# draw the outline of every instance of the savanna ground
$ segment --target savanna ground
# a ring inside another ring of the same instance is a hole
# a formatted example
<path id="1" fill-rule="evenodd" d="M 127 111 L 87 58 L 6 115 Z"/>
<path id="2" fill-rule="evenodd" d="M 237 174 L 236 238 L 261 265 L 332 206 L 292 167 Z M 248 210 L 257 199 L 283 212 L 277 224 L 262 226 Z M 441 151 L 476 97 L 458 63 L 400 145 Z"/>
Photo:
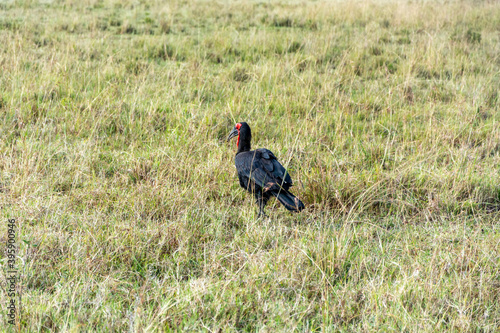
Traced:
<path id="1" fill-rule="evenodd" d="M 17 327 L 22 331 L 292 331 L 464 331 L 493 332 L 500 329 L 500 107 L 500 6 L 498 2 L 381 2 L 157 1 L 61 1 L 4 1 L 0 3 L 0 164 L 1 244 L 7 242 L 7 218 L 16 218 L 21 304 Z M 271 218 L 257 221 L 255 202 L 239 187 L 233 162 L 236 143 L 223 141 L 236 121 L 246 121 L 253 127 L 254 147 L 269 147 L 290 171 L 295 182 L 294 192 L 308 205 L 303 213 L 292 215 L 273 200 L 267 211 Z M 2 275 L 0 328 L 9 332 L 16 328 L 7 323 L 5 281 Z M 7 259 L 4 249 L 1 255 L 4 271 Z"/>

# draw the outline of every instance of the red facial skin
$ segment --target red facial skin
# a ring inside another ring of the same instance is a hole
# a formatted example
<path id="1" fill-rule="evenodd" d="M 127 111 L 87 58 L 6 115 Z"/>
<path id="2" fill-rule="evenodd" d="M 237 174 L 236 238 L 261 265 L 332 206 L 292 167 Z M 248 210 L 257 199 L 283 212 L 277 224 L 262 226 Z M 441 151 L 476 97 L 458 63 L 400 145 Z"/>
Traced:
<path id="1" fill-rule="evenodd" d="M 239 131 L 241 127 L 241 124 L 239 123 L 238 122 L 235 126 L 238 131 L 237 146 L 237 147 L 239 146 L 239 142 L 240 138 Z"/>

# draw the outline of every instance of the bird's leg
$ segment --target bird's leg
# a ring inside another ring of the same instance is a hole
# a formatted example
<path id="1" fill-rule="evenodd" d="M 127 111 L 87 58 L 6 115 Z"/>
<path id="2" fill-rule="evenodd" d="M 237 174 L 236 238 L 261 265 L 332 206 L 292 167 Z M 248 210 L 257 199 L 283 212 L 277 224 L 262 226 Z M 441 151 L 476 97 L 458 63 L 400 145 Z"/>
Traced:
<path id="1" fill-rule="evenodd" d="M 260 218 L 262 217 L 266 218 L 269 216 L 267 215 L 266 215 L 263 208 L 261 206 L 259 210 L 258 217 L 256 218 Z"/>
<path id="2" fill-rule="evenodd" d="M 264 208 L 267 203 L 267 198 L 266 198 L 261 195 L 259 197 L 258 195 L 256 202 L 259 207 L 259 209 L 258 218 L 263 217 L 265 218 L 268 217 L 265 213 L 264 210 Z"/>

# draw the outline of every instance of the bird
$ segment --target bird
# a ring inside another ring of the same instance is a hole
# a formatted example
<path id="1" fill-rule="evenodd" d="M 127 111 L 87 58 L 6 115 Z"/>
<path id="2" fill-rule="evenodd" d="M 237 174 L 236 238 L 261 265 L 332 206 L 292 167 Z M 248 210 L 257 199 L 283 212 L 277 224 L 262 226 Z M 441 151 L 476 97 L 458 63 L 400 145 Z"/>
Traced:
<path id="1" fill-rule="evenodd" d="M 264 211 L 266 205 L 271 196 L 276 197 L 285 208 L 293 212 L 299 212 L 305 208 L 304 204 L 289 191 L 292 185 L 292 181 L 291 177 L 287 171 L 279 162 L 276 157 L 270 150 L 263 148 L 251 150 L 251 130 L 249 125 L 245 122 L 238 122 L 228 135 L 227 142 L 237 136 L 237 151 L 235 157 L 235 166 L 237 170 L 240 186 L 255 196 L 257 206 L 259 207 L 258 219 L 262 216 L 267 217 Z"/>

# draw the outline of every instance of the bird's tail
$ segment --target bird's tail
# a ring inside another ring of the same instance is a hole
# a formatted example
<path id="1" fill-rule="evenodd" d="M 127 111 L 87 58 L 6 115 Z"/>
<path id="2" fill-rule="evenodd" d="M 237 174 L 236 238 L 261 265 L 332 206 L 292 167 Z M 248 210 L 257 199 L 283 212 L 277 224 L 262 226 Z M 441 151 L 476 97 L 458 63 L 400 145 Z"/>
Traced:
<path id="1" fill-rule="evenodd" d="M 279 190 L 281 191 L 273 191 L 272 194 L 290 211 L 298 212 L 304 209 L 305 207 L 303 203 L 291 193 L 283 189 Z"/>

